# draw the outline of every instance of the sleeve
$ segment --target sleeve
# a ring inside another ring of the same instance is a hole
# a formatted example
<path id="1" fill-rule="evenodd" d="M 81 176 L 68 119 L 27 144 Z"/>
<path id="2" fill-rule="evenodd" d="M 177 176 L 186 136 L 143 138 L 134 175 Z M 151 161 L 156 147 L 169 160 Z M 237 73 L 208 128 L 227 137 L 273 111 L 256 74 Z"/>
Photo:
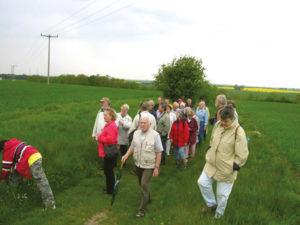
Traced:
<path id="1" fill-rule="evenodd" d="M 171 125 L 170 121 L 170 117 L 169 114 L 166 118 L 166 122 L 165 127 L 166 125 L 165 130 L 165 131 L 167 135 L 170 129 L 170 123 Z"/>
<path id="2" fill-rule="evenodd" d="M 155 152 L 162 152 L 163 150 L 163 148 L 160 136 L 158 133 L 155 137 L 155 141 L 154 146 Z"/>
<path id="3" fill-rule="evenodd" d="M 10 161 L 7 161 L 3 160 L 2 163 L 2 169 L 0 177 L 0 180 L 4 180 L 8 177 L 6 176 L 11 173 L 12 164 L 14 164 Z"/>
<path id="4" fill-rule="evenodd" d="M 174 121 L 171 127 L 171 128 L 169 135 L 169 139 L 171 140 L 175 140 L 173 139 L 174 131 L 174 127 L 175 123 Z"/>
<path id="5" fill-rule="evenodd" d="M 131 149 L 133 150 L 136 146 L 135 147 L 135 142 L 133 141 L 135 138 L 135 134 L 134 132 L 133 136 L 130 146 Z"/>
<path id="6" fill-rule="evenodd" d="M 130 128 L 132 124 L 132 119 L 129 115 L 125 121 L 124 126 L 125 129 L 130 129 Z"/>
<path id="7" fill-rule="evenodd" d="M 152 116 L 152 122 L 150 123 L 153 123 L 153 129 L 156 130 L 157 130 L 157 125 L 155 117 L 151 114 Z"/>
<path id="8" fill-rule="evenodd" d="M 208 114 L 206 110 L 205 111 L 205 116 L 204 118 L 205 126 L 209 125 L 208 124 Z"/>
<path id="9" fill-rule="evenodd" d="M 218 126 L 219 122 L 217 122 L 214 126 L 211 134 L 210 141 L 209 147 L 210 146 L 212 146 L 214 134 L 217 126 Z"/>
<path id="10" fill-rule="evenodd" d="M 139 117 L 138 113 L 134 118 L 133 122 L 132 123 L 128 132 L 129 133 L 130 133 L 138 128 L 138 123 Z"/>
<path id="11" fill-rule="evenodd" d="M 92 137 L 96 137 L 97 133 L 96 135 L 97 126 L 99 115 L 99 113 L 97 113 L 97 114 L 94 125 L 92 133 Z"/>
<path id="12" fill-rule="evenodd" d="M 235 153 L 234 162 L 240 166 L 241 168 L 246 162 L 249 154 L 247 141 L 245 132 L 244 131 L 240 126 L 238 129 L 237 136 L 235 142 Z"/>
<path id="13" fill-rule="evenodd" d="M 185 122 L 184 131 L 184 143 L 188 143 L 189 141 L 189 127 L 187 122 Z"/>
<path id="14" fill-rule="evenodd" d="M 198 125 L 196 119 L 192 118 L 191 122 L 192 120 L 190 128 L 192 132 L 196 132 L 198 129 Z"/>

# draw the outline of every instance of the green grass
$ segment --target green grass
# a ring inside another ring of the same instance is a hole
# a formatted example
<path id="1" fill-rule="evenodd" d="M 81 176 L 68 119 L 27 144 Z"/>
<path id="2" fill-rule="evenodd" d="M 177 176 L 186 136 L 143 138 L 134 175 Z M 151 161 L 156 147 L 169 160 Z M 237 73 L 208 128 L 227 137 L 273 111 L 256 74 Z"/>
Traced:
<path id="1" fill-rule="evenodd" d="M 13 189 L 0 182 L 0 224 L 83 224 L 99 212 L 104 212 L 105 216 L 99 224 L 180 224 L 227 224 L 231 225 L 250 224 L 299 224 L 300 220 L 299 143 L 297 135 L 300 131 L 299 121 L 300 105 L 249 101 L 238 101 L 238 110 L 242 124 L 250 138 L 249 148 L 250 152 L 248 163 L 241 171 L 235 184 L 229 200 L 224 219 L 216 222 L 210 217 L 200 213 L 203 202 L 196 182 L 204 165 L 204 156 L 207 143 L 199 148 L 196 159 L 190 163 L 186 170 L 178 170 L 172 157 L 168 158 L 166 166 L 162 167 L 160 176 L 152 179 L 151 184 L 152 202 L 145 218 L 136 220 L 135 215 L 140 195 L 137 178 L 130 173 L 133 167 L 132 158 L 124 169 L 119 192 L 114 207 L 108 211 L 110 198 L 101 193 L 104 182 L 104 174 L 99 168 L 99 161 L 97 157 L 96 143 L 90 137 L 95 117 L 99 106 L 98 99 L 106 95 L 111 98 L 114 106 L 118 109 L 121 104 L 128 103 L 131 107 L 131 115 L 135 114 L 139 102 L 150 97 L 156 99 L 160 92 L 90 87 L 71 85 L 53 85 L 25 82 L 0 81 L 0 137 L 18 137 L 37 147 L 43 154 L 46 174 L 54 191 L 57 202 L 57 210 L 43 212 L 39 193 L 32 181 L 23 182 L 20 187 Z M 250 135 L 252 131 L 261 131 L 262 137 Z M 28 199 L 18 199 L 17 195 L 27 193 Z"/>

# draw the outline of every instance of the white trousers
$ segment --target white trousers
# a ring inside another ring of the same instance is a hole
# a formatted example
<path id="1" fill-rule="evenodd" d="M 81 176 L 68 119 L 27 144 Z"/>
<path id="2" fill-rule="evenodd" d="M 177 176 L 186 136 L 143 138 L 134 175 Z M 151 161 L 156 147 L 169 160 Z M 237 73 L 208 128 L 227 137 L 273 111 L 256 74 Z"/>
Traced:
<path id="1" fill-rule="evenodd" d="M 215 180 L 207 175 L 203 170 L 198 180 L 198 185 L 200 189 L 202 195 L 205 201 L 207 206 L 210 207 L 217 205 L 217 207 L 216 212 L 221 215 L 223 215 L 224 214 L 227 203 L 227 201 L 231 192 L 233 185 L 233 183 L 227 182 L 221 182 L 217 181 L 217 190 L 216 188 L 217 195 L 217 199 L 216 201 L 215 195 L 213 191 L 212 185 Z"/>

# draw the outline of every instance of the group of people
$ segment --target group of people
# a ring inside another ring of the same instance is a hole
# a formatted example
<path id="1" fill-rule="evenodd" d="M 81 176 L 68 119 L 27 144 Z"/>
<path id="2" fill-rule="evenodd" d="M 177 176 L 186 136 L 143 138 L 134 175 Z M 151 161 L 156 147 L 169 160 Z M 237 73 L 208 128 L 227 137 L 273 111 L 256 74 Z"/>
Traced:
<path id="1" fill-rule="evenodd" d="M 245 163 L 249 154 L 245 132 L 238 122 L 238 114 L 233 101 L 227 100 L 225 95 L 218 95 L 215 101 L 216 113 L 214 117 L 210 118 L 209 110 L 204 100 L 200 100 L 198 106 L 194 107 L 191 99 L 179 99 L 171 104 L 169 100 L 159 97 L 156 105 L 152 99 L 141 103 L 138 111 L 133 120 L 128 114 L 130 107 L 126 104 L 122 105 L 118 114 L 112 107 L 110 101 L 106 96 L 100 100 L 101 107 L 97 115 L 92 133 L 92 138 L 98 142 L 98 156 L 103 159 L 103 168 L 106 179 L 106 185 L 103 191 L 107 194 L 113 194 L 115 182 L 114 169 L 117 164 L 118 155 L 121 154 L 121 163 L 125 164 L 128 158 L 133 155 L 135 170 L 141 190 L 141 200 L 136 217 L 145 217 L 146 207 L 150 200 L 150 193 L 149 186 L 151 178 L 159 175 L 160 167 L 166 163 L 166 158 L 173 151 L 178 167 L 185 168 L 188 160 L 195 158 L 196 145 L 202 143 L 206 136 L 209 122 L 213 125 L 209 146 L 205 157 L 206 163 L 197 182 L 201 193 L 206 204 L 202 209 L 202 213 L 214 213 L 214 218 L 219 219 L 224 215 L 226 205 L 238 172 Z M 17 185 L 21 177 L 35 180 L 41 193 L 45 208 L 55 209 L 55 200 L 50 186 L 42 167 L 42 156 L 37 149 L 15 138 L 0 141 L 0 151 L 3 151 L 1 180 L 8 180 L 10 184 Z M 217 182 L 216 197 L 212 187 L 213 182 Z"/>
<path id="2" fill-rule="evenodd" d="M 106 186 L 103 191 L 107 194 L 112 194 L 114 189 L 114 168 L 117 164 L 118 153 L 122 153 L 121 163 L 125 164 L 129 156 L 133 154 L 135 170 L 141 189 L 141 202 L 136 217 L 145 217 L 146 206 L 150 199 L 149 184 L 152 176 L 159 176 L 160 165 L 165 165 L 167 156 L 173 151 L 178 167 L 186 168 L 188 160 L 195 158 L 196 145 L 201 143 L 206 137 L 209 121 L 213 126 L 209 149 L 206 155 L 206 164 L 198 181 L 199 187 L 206 204 L 202 211 L 215 213 L 215 219 L 223 216 L 228 198 L 238 171 L 246 162 L 248 155 L 248 150 L 246 136 L 244 130 L 238 123 L 238 115 L 233 101 L 227 101 L 226 95 L 217 95 L 215 103 L 216 115 L 212 118 L 204 100 L 200 100 L 198 106 L 194 107 L 191 99 L 179 99 L 171 104 L 168 99 L 158 98 L 157 104 L 150 100 L 141 103 L 138 111 L 133 120 L 128 114 L 129 106 L 126 104 L 122 105 L 120 113 L 116 113 L 110 106 L 110 100 L 105 97 L 100 100 L 101 108 L 97 115 L 92 135 L 98 142 L 99 157 L 103 158 L 103 167 L 106 178 Z M 217 181 L 217 201 L 212 190 L 213 181 Z"/>

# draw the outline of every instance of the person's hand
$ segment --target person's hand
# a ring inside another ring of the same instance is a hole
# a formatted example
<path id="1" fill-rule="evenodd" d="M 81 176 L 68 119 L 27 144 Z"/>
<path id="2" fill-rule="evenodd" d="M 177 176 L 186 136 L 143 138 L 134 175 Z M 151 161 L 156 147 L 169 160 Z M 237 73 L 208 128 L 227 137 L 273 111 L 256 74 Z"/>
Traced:
<path id="1" fill-rule="evenodd" d="M 234 162 L 233 165 L 233 171 L 239 171 L 240 170 L 240 166 Z"/>
<path id="2" fill-rule="evenodd" d="M 126 153 L 123 157 L 122 155 L 121 162 L 123 164 L 124 164 L 128 158 L 128 155 Z"/>
<path id="3" fill-rule="evenodd" d="M 159 170 L 156 166 L 153 171 L 153 177 L 157 177 L 159 174 Z"/>

